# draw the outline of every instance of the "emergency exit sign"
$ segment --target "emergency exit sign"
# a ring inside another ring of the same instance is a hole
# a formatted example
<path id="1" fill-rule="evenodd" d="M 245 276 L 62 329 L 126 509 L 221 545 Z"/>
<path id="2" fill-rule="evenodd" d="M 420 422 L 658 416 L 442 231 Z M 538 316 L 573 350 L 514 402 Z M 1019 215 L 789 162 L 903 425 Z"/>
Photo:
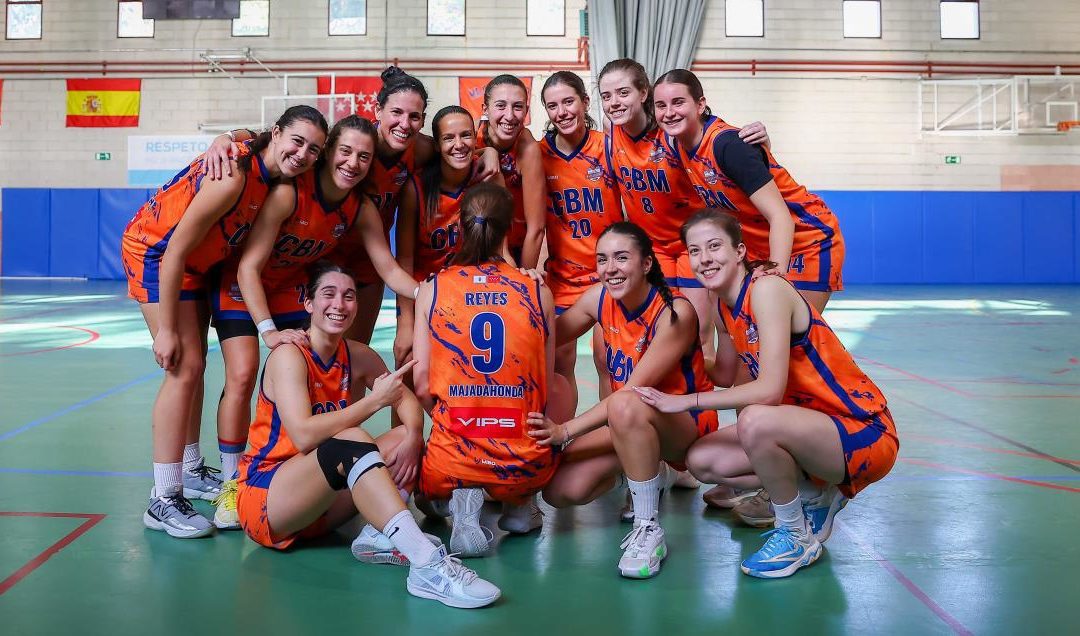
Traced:
<path id="1" fill-rule="evenodd" d="M 99 152 L 95 154 L 95 159 L 100 161 L 104 161 L 111 160 L 111 152 Z"/>
<path id="2" fill-rule="evenodd" d="M 944 163 L 947 165 L 957 165 L 961 163 L 961 157 L 958 155 L 944 155 Z"/>

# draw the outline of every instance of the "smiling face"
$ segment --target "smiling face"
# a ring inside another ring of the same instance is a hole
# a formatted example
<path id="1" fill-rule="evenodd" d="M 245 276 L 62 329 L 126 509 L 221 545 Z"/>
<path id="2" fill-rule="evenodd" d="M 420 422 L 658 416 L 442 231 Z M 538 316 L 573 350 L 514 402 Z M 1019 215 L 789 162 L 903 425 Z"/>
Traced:
<path id="1" fill-rule="evenodd" d="M 323 169 L 329 171 L 334 184 L 338 188 L 344 191 L 348 191 L 357 185 L 368 173 L 374 153 L 375 140 L 370 136 L 352 128 L 345 128 L 341 133 L 334 146 L 330 150 L 332 154 Z"/>
<path id="2" fill-rule="evenodd" d="M 424 124 L 425 118 L 425 105 L 423 97 L 414 91 L 407 90 L 394 93 L 387 97 L 385 105 L 376 107 L 376 116 L 380 138 L 393 153 L 404 152 L 412 145 Z"/>
<path id="3" fill-rule="evenodd" d="M 494 86 L 491 90 L 485 104 L 484 111 L 488 118 L 488 130 L 492 138 L 498 143 L 513 143 L 523 128 L 524 122 L 528 112 L 528 100 L 526 92 L 519 86 L 507 83 Z"/>
<path id="4" fill-rule="evenodd" d="M 677 83 L 663 83 L 657 85 L 654 89 L 655 116 L 659 125 L 664 132 L 674 137 L 683 138 L 692 137 L 699 133 L 702 127 L 701 118 L 706 106 L 706 102 L 704 96 L 697 100 L 693 99 L 688 86 Z"/>
<path id="5" fill-rule="evenodd" d="M 475 130 L 471 117 L 462 113 L 451 113 L 442 117 L 436 124 L 436 140 L 443 163 L 449 168 L 457 170 L 468 168 L 471 164 L 474 150 L 476 145 Z"/>
<path id="6" fill-rule="evenodd" d="M 612 230 L 604 235 L 597 241 L 596 254 L 597 273 L 608 292 L 618 301 L 628 297 L 642 296 L 647 286 L 646 275 L 653 263 L 651 256 L 644 256 L 635 241 L 629 236 Z"/>
<path id="7" fill-rule="evenodd" d="M 284 128 L 274 127 L 272 131 L 270 152 L 282 176 L 291 178 L 301 174 L 313 166 L 321 151 L 327 135 L 321 128 L 306 120 L 297 119 Z"/>
<path id="8" fill-rule="evenodd" d="M 585 116 L 588 109 L 589 102 L 588 98 L 580 96 L 574 88 L 567 84 L 560 83 L 549 87 L 544 91 L 542 96 L 547 114 L 559 134 L 566 137 L 571 137 L 577 135 L 586 128 L 586 121 Z"/>
<path id="9" fill-rule="evenodd" d="M 743 243 L 735 244 L 733 238 L 713 221 L 703 220 L 690 227 L 686 234 L 686 246 L 691 267 L 697 279 L 708 289 L 722 294 L 734 286 L 739 286 L 746 273 L 744 263 L 746 248 Z"/>
<path id="10" fill-rule="evenodd" d="M 318 280 L 313 294 L 309 294 L 304 303 L 305 308 L 311 315 L 311 327 L 332 335 L 343 335 L 352 323 L 357 311 L 356 291 L 354 279 L 344 273 L 331 271 L 323 274 Z"/>
<path id="11" fill-rule="evenodd" d="M 623 126 L 637 119 L 644 119 L 644 104 L 648 96 L 648 91 L 635 88 L 632 74 L 624 70 L 615 70 L 604 74 L 599 80 L 600 95 L 604 112 L 613 125 Z"/>

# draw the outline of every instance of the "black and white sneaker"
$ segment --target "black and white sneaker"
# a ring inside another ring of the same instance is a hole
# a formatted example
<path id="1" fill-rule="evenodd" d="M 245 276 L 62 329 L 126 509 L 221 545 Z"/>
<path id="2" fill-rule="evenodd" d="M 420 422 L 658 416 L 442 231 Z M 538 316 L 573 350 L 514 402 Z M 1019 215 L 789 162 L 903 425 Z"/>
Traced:
<path id="1" fill-rule="evenodd" d="M 150 495 L 149 505 L 143 516 L 144 525 L 149 529 L 166 532 L 170 536 L 177 538 L 196 538 L 208 536 L 213 533 L 214 527 L 212 523 L 196 511 L 189 500 L 181 494 L 165 497 L 158 497 L 152 488 Z"/>

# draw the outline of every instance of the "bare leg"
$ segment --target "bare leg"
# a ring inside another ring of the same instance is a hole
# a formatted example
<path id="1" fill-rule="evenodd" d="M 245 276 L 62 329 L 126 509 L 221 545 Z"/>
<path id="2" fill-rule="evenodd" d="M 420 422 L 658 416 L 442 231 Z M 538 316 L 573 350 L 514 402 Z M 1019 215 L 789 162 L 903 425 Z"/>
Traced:
<path id="1" fill-rule="evenodd" d="M 575 414 L 578 401 L 578 393 L 575 370 L 577 358 L 576 349 L 576 342 L 571 342 L 563 345 L 556 348 L 555 355 L 555 373 L 566 380 L 569 391 L 567 396 L 569 411 Z"/>
<path id="2" fill-rule="evenodd" d="M 823 312 L 832 293 L 831 291 L 820 291 L 798 290 L 801 296 L 811 305 L 817 310 L 819 314 Z"/>
<path id="3" fill-rule="evenodd" d="M 247 439 L 248 429 L 251 419 L 250 402 L 256 383 L 260 361 L 259 356 L 260 352 L 258 338 L 251 336 L 237 336 L 220 341 L 225 370 L 225 384 L 217 409 L 217 432 L 219 439 L 239 442 Z"/>
<path id="4" fill-rule="evenodd" d="M 621 466 L 612 444 L 610 431 L 606 426 L 586 433 L 568 446 L 567 453 L 555 474 L 543 491 L 543 497 L 552 507 L 561 508 L 588 503 L 612 489 L 615 485 L 617 476 L 621 473 Z"/>

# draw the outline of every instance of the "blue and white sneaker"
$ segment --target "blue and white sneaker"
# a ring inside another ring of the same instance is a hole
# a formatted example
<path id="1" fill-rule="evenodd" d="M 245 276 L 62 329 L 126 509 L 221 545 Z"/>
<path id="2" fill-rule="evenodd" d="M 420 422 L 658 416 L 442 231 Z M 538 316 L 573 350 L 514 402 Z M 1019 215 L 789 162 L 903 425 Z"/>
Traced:
<path id="1" fill-rule="evenodd" d="M 211 501 L 217 498 L 222 492 L 223 481 L 218 475 L 222 472 L 217 468 L 207 467 L 201 459 L 199 465 L 193 469 L 183 471 L 183 497 L 190 499 L 201 499 Z"/>
<path id="2" fill-rule="evenodd" d="M 803 509 L 809 526 L 815 538 L 819 543 L 823 543 L 830 537 L 834 520 L 837 513 L 847 505 L 849 499 L 842 494 L 835 485 L 831 485 L 818 496 L 803 502 Z"/>
<path id="3" fill-rule="evenodd" d="M 800 537 L 787 528 L 781 527 L 762 534 L 769 538 L 762 548 L 742 562 L 741 569 L 745 574 L 759 578 L 781 578 L 790 576 L 803 567 L 810 565 L 819 558 L 823 550 L 821 544 L 809 533 L 804 537 Z"/>
<path id="4" fill-rule="evenodd" d="M 474 571 L 462 564 L 460 560 L 447 553 L 445 546 L 440 546 L 428 564 L 422 565 L 412 564 L 407 578 L 407 589 L 410 594 L 418 597 L 436 600 L 450 607 L 463 608 L 478 608 L 494 603 L 501 595 L 499 588 L 478 576 Z"/>

